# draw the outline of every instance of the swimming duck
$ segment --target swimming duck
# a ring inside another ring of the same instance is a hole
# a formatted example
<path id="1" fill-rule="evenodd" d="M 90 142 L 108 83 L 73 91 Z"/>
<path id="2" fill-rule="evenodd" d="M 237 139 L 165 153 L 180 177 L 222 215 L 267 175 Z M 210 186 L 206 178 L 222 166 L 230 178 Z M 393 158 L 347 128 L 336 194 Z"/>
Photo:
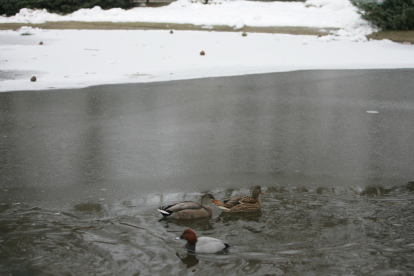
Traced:
<path id="1" fill-rule="evenodd" d="M 229 199 L 224 200 L 222 206 L 216 206 L 219 208 L 224 212 L 252 212 L 260 210 L 262 206 L 262 203 L 259 195 L 264 194 L 261 190 L 261 186 L 255 186 L 252 190 L 252 197 L 246 196 L 240 196 Z"/>
<path id="2" fill-rule="evenodd" d="M 221 252 L 229 248 L 230 246 L 229 244 L 219 239 L 214 238 L 210 237 L 201 237 L 197 238 L 196 233 L 191 229 L 186 229 L 181 236 L 176 238 L 176 240 L 183 239 L 188 240 L 184 248 L 188 251 L 198 253 L 216 253 Z"/>
<path id="3" fill-rule="evenodd" d="M 217 204 L 222 204 L 217 200 L 210 194 L 204 194 L 201 199 L 201 204 L 191 201 L 187 201 L 181 202 L 166 206 L 159 207 L 158 211 L 165 217 L 175 218 L 182 219 L 191 219 L 198 218 L 207 217 L 212 215 L 212 210 L 209 204 L 213 202 Z"/>

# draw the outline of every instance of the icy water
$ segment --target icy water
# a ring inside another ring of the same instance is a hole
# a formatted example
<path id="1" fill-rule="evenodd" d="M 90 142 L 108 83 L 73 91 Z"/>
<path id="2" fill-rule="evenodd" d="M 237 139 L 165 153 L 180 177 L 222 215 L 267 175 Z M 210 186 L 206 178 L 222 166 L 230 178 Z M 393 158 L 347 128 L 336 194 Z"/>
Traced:
<path id="1" fill-rule="evenodd" d="M 70 210 L 50 209 L 23 203 L 14 203 L 1 206 L 1 251 L 2 275 L 307 275 L 414 275 L 414 234 L 413 203 L 414 183 L 399 188 L 389 189 L 374 188 L 358 191 L 347 188 L 324 188 L 308 189 L 304 187 L 268 187 L 263 198 L 264 207 L 261 212 L 246 215 L 222 214 L 216 210 L 211 218 L 188 221 L 173 221 L 162 219 L 154 211 L 158 205 L 166 203 L 162 198 L 168 197 L 168 201 L 198 199 L 200 195 L 156 194 L 141 198 L 125 198 L 111 204 L 87 202 L 75 204 Z M 201 235 L 222 238 L 234 247 L 227 253 L 208 255 L 186 253 L 183 248 L 184 242 L 173 240 L 188 226 Z M 248 190 L 214 190 L 214 194 L 219 198 L 232 194 L 245 194 Z"/>
<path id="2" fill-rule="evenodd" d="M 104 86 L 75 90 L 1 93 L 0 99 L 0 275 L 414 275 L 414 269 L 414 122 L 414 70 L 363 70 L 357 71 L 308 71 L 145 84 Z M 249 193 L 252 185 L 262 185 L 263 208 L 260 212 L 249 214 L 223 214 L 214 205 L 212 218 L 184 221 L 164 219 L 156 210 L 159 206 L 185 200 L 199 201 L 202 194 L 210 191 L 218 200 Z M 221 254 L 187 254 L 184 249 L 184 241 L 174 239 L 186 228 L 193 228 L 198 235 L 221 238 L 233 246 L 228 252 Z"/>

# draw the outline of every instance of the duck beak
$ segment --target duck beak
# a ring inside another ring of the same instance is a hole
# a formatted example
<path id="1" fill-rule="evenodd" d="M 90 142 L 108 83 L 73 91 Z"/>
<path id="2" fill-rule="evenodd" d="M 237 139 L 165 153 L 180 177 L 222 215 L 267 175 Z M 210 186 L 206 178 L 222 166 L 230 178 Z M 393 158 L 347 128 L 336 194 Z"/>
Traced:
<path id="1" fill-rule="evenodd" d="M 264 194 L 261 190 L 260 194 Z"/>
<path id="2" fill-rule="evenodd" d="M 219 204 L 220 204 L 222 203 L 216 200 L 214 200 L 214 203 Z"/>
<path id="3" fill-rule="evenodd" d="M 178 240 L 183 239 L 182 235 L 180 236 L 175 238 L 175 240 Z"/>

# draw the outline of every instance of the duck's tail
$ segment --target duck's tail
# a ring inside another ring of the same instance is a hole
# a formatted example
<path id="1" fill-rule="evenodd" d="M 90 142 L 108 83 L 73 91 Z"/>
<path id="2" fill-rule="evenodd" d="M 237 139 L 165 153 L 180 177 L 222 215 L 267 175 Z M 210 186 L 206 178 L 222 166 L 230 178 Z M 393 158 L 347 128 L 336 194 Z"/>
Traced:
<path id="1" fill-rule="evenodd" d="M 167 217 L 169 216 L 174 212 L 167 209 L 171 206 L 162 206 L 157 209 L 164 217 Z"/>
<path id="2" fill-rule="evenodd" d="M 230 210 L 230 209 L 223 206 L 217 206 L 218 208 L 225 212 L 229 212 Z"/>

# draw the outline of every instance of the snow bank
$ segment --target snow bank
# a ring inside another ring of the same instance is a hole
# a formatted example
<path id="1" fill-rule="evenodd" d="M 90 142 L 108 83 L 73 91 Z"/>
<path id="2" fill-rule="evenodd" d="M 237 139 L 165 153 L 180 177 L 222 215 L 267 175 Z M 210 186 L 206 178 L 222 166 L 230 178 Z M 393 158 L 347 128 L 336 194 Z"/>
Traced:
<path id="1" fill-rule="evenodd" d="M 206 5 L 198 1 L 178 0 L 166 6 L 155 8 L 145 8 L 139 7 L 127 10 L 116 8 L 108 10 L 102 10 L 99 6 L 91 9 L 81 9 L 71 14 L 63 16 L 42 10 L 23 9 L 14 16 L 8 17 L 0 16 L 0 23 L 43 23 L 49 21 L 117 22 L 154 22 L 203 25 L 225 25 L 240 29 L 246 26 L 294 26 L 320 28 L 339 28 L 347 31 L 335 35 L 364 35 L 374 31 L 365 20 L 362 20 L 355 7 L 347 0 L 309 0 L 305 2 L 265 2 L 212 0 Z"/>
<path id="2" fill-rule="evenodd" d="M 273 34 L 248 33 L 246 37 L 239 32 L 174 31 L 172 35 L 168 30 L 162 31 L 134 31 L 118 30 L 114 31 L 96 30 L 47 30 L 28 28 L 23 28 L 19 31 L 0 31 L 1 68 L 3 72 L 14 72 L 14 76 L 0 81 L 0 91 L 35 90 L 54 88 L 79 88 L 92 85 L 163 81 L 209 77 L 213 77 L 312 69 L 362 69 L 385 68 L 414 68 L 414 47 L 387 41 L 352 42 L 347 38 L 336 36 L 335 40 L 325 37 Z M 38 77 L 36 82 L 29 81 L 32 75 Z M 199 55 L 202 50 L 206 55 Z"/>

